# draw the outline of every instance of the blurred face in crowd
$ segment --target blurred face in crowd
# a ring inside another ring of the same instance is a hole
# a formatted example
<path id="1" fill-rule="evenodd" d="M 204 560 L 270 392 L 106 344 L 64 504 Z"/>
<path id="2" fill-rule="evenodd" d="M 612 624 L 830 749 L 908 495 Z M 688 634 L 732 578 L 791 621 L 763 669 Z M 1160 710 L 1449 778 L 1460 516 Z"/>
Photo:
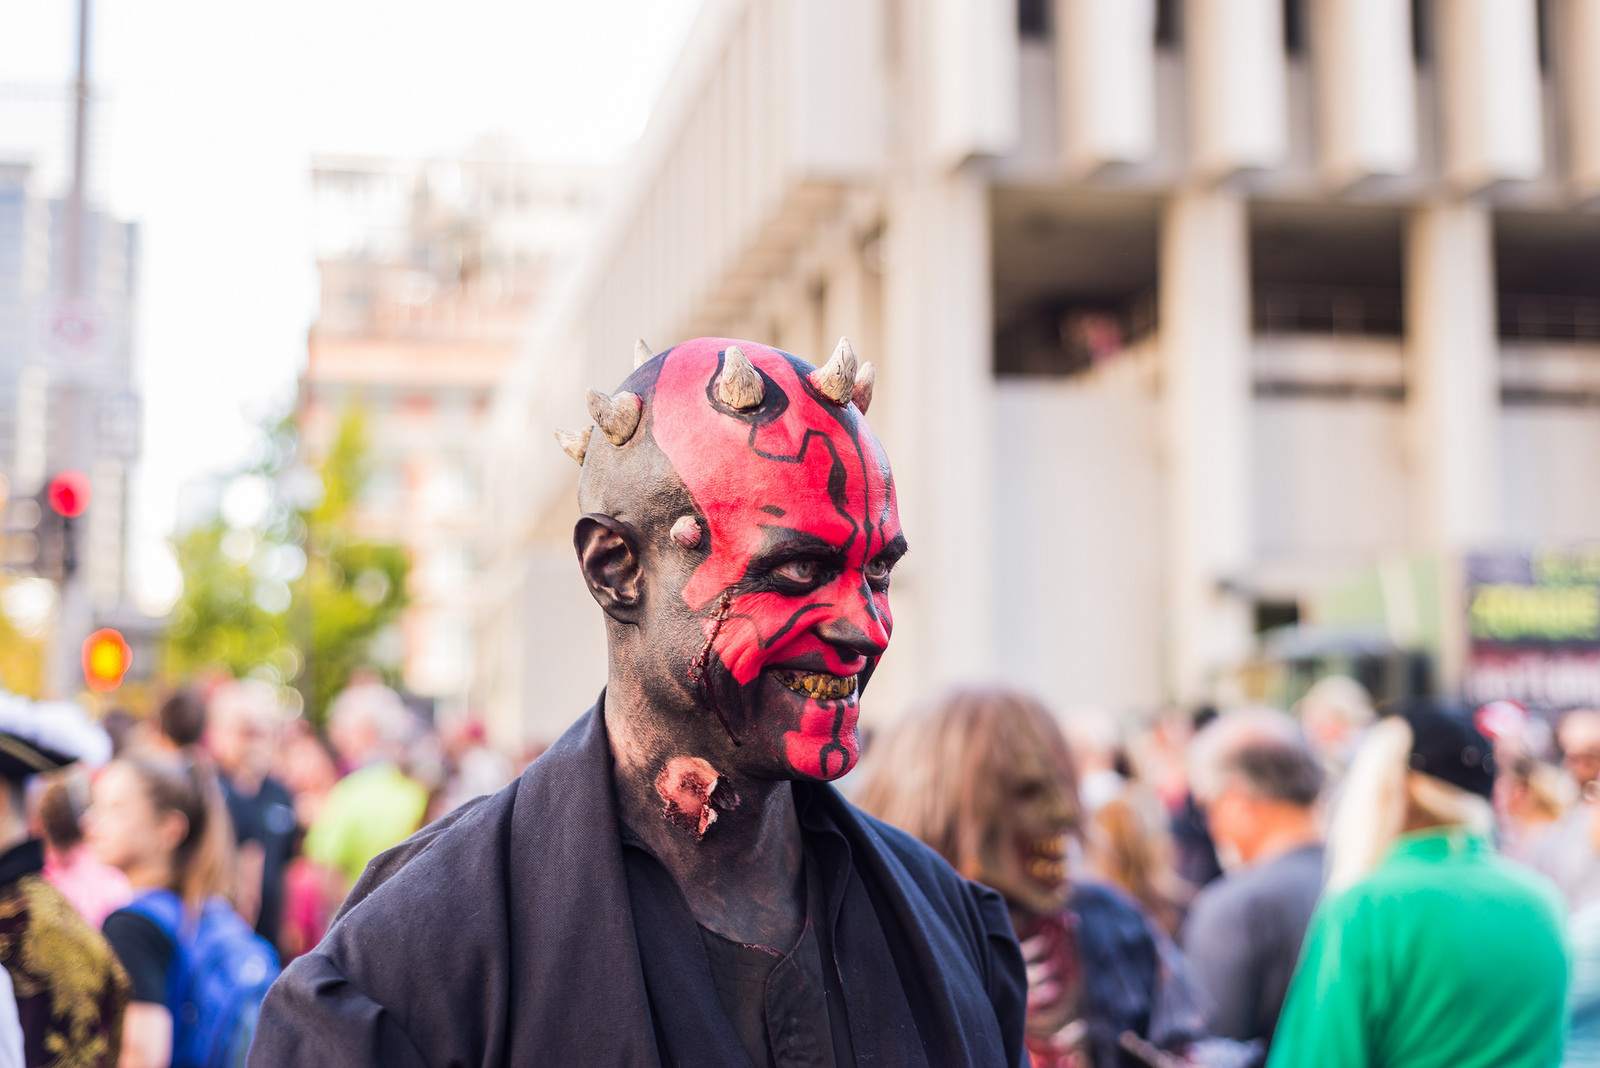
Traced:
<path id="1" fill-rule="evenodd" d="M 1079 814 L 1069 778 L 1047 760 L 1042 750 L 1022 753 L 1010 766 L 988 769 L 1000 780 L 1002 799 L 985 836 L 980 858 L 983 866 L 978 878 L 1018 906 L 1040 915 L 1058 912 L 1065 904 L 1071 888 L 1067 862 L 1069 843 L 1077 828 Z"/>
<path id="2" fill-rule="evenodd" d="M 221 769 L 233 777 L 264 777 L 271 769 L 279 736 L 277 707 L 271 701 L 270 692 L 265 694 L 237 687 L 221 690 L 211 704 L 206 738 L 207 748 Z"/>
<path id="3" fill-rule="evenodd" d="M 624 628 L 612 628 L 614 640 L 628 643 L 614 670 L 627 670 L 656 710 L 673 711 L 671 737 L 659 743 L 708 759 L 718 771 L 763 779 L 835 780 L 856 765 L 860 693 L 887 646 L 892 626 L 888 595 L 891 570 L 904 550 L 888 459 L 856 406 L 830 400 L 808 379 L 809 365 L 770 347 L 739 341 L 740 356 L 728 357 L 731 340 L 699 339 L 672 348 L 637 369 L 622 389 L 645 399 L 639 430 L 625 445 L 613 446 L 597 431 L 589 443 L 579 495 L 585 514 L 575 539 L 595 597 Z M 760 400 L 742 408 L 721 401 L 717 384 L 728 359 L 747 360 L 760 380 Z"/>
<path id="4" fill-rule="evenodd" d="M 1307 839 L 1313 834 L 1315 807 L 1324 782 L 1323 768 L 1296 725 L 1281 713 L 1264 709 L 1230 713 L 1197 735 L 1191 754 L 1191 777 L 1196 800 L 1200 803 L 1221 864 L 1228 869 L 1255 863 Z"/>
<path id="5" fill-rule="evenodd" d="M 1268 804 L 1254 795 L 1236 778 L 1230 778 L 1215 795 L 1204 800 L 1204 809 L 1207 826 L 1215 844 L 1218 859 L 1224 868 L 1230 870 L 1252 862 L 1256 857 L 1262 832 L 1269 825 L 1270 809 Z"/>
<path id="6" fill-rule="evenodd" d="M 1600 711 L 1583 710 L 1570 713 L 1562 722 L 1559 732 L 1559 736 L 1565 767 L 1581 787 L 1600 779 Z"/>
<path id="7" fill-rule="evenodd" d="M 330 743 L 345 765 L 352 768 L 361 766 L 379 751 L 382 739 L 375 717 L 364 713 L 357 713 L 338 718 L 330 723 L 328 733 Z"/>
<path id="8" fill-rule="evenodd" d="M 92 787 L 91 802 L 84 819 L 85 838 L 99 860 L 126 873 L 143 866 L 163 866 L 182 841 L 187 829 L 181 814 L 159 811 L 139 774 L 123 762 L 113 762 L 98 775 Z"/>

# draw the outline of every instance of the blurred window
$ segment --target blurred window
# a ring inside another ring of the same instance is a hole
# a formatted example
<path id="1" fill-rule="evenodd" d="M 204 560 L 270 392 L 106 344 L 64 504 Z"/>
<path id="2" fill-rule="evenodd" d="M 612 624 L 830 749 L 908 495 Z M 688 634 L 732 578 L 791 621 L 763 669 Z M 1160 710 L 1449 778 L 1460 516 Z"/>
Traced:
<path id="1" fill-rule="evenodd" d="M 1182 0 L 1157 0 L 1155 28 L 1155 42 L 1158 47 L 1176 49 L 1182 46 Z"/>
<path id="2" fill-rule="evenodd" d="M 1548 73 L 1551 69 L 1554 41 L 1552 36 L 1555 32 L 1554 15 L 1550 0 L 1538 0 L 1536 11 L 1537 21 L 1537 42 L 1539 67 L 1542 73 Z"/>
<path id="3" fill-rule="evenodd" d="M 1025 39 L 1043 39 L 1048 37 L 1051 31 L 1050 18 L 1050 0 L 1018 0 L 1018 18 L 1020 35 Z"/>
<path id="4" fill-rule="evenodd" d="M 1262 334 L 1319 334 L 1397 337 L 1403 333 L 1403 297 L 1399 288 L 1320 285 L 1270 285 L 1258 287 L 1252 295 L 1252 318 L 1255 331 Z"/>
<path id="5" fill-rule="evenodd" d="M 1003 377 L 1065 377 L 1086 373 L 1116 358 L 1155 329 L 1154 292 L 1133 295 L 1122 300 L 1079 300 L 1067 298 L 1041 301 L 1013 317 L 997 331 L 995 341 L 995 373 Z"/>
<path id="6" fill-rule="evenodd" d="M 1300 619 L 1300 606 L 1295 600 L 1285 600 L 1262 599 L 1253 602 L 1254 630 L 1256 634 L 1264 634 L 1277 629 L 1298 625 Z"/>
<path id="7" fill-rule="evenodd" d="M 1600 343 L 1600 298 L 1579 295 L 1559 294 L 1503 293 L 1498 296 L 1497 318 L 1499 335 L 1502 339 L 1517 340 L 1584 343 Z"/>
<path id="8" fill-rule="evenodd" d="M 1433 22 L 1431 6 L 1433 0 L 1411 0 L 1413 51 L 1415 61 L 1420 65 L 1430 63 L 1432 56 L 1433 43 L 1432 30 Z"/>
<path id="9" fill-rule="evenodd" d="M 1283 24 L 1285 49 L 1292 56 L 1304 55 L 1306 48 L 1306 13 L 1305 0 L 1283 0 Z"/>

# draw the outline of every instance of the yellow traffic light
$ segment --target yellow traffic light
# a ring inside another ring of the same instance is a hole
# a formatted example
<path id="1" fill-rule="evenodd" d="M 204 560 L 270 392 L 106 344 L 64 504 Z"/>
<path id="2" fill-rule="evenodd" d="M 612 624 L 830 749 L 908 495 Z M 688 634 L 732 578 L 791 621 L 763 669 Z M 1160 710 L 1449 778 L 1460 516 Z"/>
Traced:
<path id="1" fill-rule="evenodd" d="M 86 685 L 95 692 L 108 692 L 120 686 L 132 663 L 132 650 L 122 634 L 113 628 L 102 628 L 89 635 L 82 648 L 82 661 Z"/>

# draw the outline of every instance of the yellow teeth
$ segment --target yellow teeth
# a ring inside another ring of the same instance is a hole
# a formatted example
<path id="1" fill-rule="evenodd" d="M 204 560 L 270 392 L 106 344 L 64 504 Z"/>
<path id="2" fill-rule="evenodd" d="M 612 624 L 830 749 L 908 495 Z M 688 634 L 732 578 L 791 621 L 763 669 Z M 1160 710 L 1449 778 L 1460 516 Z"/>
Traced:
<path id="1" fill-rule="evenodd" d="M 857 676 L 842 677 L 827 673 L 786 673 L 778 677 L 787 688 L 817 700 L 836 700 L 846 698 L 857 691 Z"/>
<path id="2" fill-rule="evenodd" d="M 1035 857 L 1050 860 L 1060 860 L 1065 856 L 1066 850 L 1065 839 L 1061 837 L 1038 839 L 1032 843 L 1031 851 Z"/>
<path id="3" fill-rule="evenodd" d="M 1065 876 L 1065 864 L 1059 860 L 1049 860 L 1040 858 L 1029 861 L 1027 868 L 1030 876 L 1043 883 L 1051 883 L 1060 882 Z"/>

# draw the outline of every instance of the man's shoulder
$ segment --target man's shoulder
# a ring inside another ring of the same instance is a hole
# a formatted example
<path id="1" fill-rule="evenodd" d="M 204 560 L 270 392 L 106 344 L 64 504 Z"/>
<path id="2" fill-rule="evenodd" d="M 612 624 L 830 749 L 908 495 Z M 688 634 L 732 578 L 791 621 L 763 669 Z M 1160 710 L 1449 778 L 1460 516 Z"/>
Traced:
<path id="1" fill-rule="evenodd" d="M 1207 885 L 1198 892 L 1191 906 L 1192 914 L 1237 917 L 1249 916 L 1263 906 L 1278 903 L 1289 897 L 1313 900 L 1320 894 L 1323 877 L 1323 855 L 1320 849 L 1297 851 L 1240 871 L 1229 873 Z"/>

